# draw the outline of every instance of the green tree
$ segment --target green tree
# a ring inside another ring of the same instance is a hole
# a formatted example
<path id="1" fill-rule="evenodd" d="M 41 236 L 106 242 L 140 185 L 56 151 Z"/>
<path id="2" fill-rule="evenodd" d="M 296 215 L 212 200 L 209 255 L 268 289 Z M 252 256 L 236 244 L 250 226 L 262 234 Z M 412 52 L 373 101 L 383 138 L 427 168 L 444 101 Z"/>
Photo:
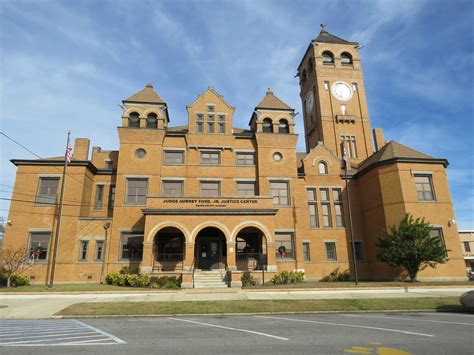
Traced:
<path id="1" fill-rule="evenodd" d="M 411 214 L 406 214 L 399 224 L 398 228 L 393 225 L 388 227 L 388 232 L 377 240 L 377 245 L 379 249 L 377 257 L 380 261 L 384 262 L 395 268 L 402 269 L 408 273 L 411 282 L 415 282 L 418 272 L 429 266 L 433 267 L 438 263 L 444 263 L 448 260 L 446 250 L 440 238 L 435 238 L 430 235 L 431 228 L 429 223 L 425 222 L 424 218 L 420 218 L 414 219 Z"/>

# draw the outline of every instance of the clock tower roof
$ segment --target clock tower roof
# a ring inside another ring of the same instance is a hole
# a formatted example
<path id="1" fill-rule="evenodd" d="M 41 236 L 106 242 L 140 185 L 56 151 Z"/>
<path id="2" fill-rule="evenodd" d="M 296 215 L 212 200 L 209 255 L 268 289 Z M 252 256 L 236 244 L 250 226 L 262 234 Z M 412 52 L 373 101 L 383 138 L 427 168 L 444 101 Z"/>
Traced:
<path id="1" fill-rule="evenodd" d="M 311 41 L 314 42 L 320 43 L 339 44 L 347 44 L 358 45 L 358 42 L 353 42 L 345 40 L 330 33 L 325 29 L 325 26 L 321 25 L 321 30 L 318 36 Z"/>

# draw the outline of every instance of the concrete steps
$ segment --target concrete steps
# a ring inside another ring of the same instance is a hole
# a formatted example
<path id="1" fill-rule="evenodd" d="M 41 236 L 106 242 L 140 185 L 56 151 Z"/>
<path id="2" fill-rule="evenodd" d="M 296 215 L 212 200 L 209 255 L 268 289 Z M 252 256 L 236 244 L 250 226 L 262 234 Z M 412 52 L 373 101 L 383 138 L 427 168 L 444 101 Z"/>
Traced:
<path id="1" fill-rule="evenodd" d="M 194 288 L 226 288 L 229 286 L 225 280 L 225 274 L 226 276 L 225 270 L 206 271 L 196 270 L 194 274 Z"/>

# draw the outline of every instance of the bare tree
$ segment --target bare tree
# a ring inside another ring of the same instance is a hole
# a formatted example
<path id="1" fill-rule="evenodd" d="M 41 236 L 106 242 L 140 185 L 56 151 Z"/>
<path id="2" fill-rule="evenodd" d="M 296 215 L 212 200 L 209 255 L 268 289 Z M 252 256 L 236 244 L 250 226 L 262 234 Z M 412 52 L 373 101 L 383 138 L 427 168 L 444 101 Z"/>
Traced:
<path id="1" fill-rule="evenodd" d="M 28 250 L 24 247 L 19 249 L 6 248 L 0 251 L 0 265 L 7 276 L 7 287 L 10 287 L 10 283 L 12 275 L 16 273 L 20 273 L 25 271 L 33 265 L 32 260 L 29 256 Z"/>

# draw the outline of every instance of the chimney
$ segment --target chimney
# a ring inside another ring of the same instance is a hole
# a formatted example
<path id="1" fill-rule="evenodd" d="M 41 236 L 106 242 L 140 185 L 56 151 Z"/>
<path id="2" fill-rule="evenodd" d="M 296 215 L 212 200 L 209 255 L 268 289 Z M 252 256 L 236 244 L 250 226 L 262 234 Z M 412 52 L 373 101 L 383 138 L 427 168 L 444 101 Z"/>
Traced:
<path id="1" fill-rule="evenodd" d="M 373 134 L 375 146 L 375 150 L 378 151 L 385 145 L 384 135 L 382 129 L 380 128 L 374 128 L 373 130 Z"/>
<path id="2" fill-rule="evenodd" d="M 89 152 L 90 140 L 87 138 L 76 138 L 75 141 L 73 154 L 72 158 L 78 160 L 88 160 Z"/>

